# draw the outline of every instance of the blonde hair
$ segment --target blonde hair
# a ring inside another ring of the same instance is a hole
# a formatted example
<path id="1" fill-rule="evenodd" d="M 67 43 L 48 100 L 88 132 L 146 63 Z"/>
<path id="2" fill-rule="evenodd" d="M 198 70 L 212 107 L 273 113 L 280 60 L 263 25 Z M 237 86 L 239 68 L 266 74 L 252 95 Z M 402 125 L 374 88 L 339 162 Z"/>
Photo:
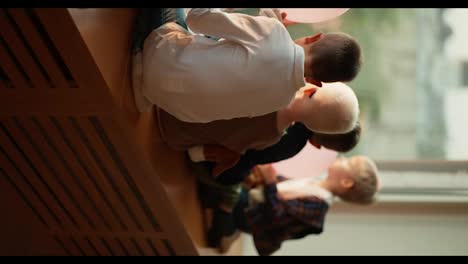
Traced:
<path id="1" fill-rule="evenodd" d="M 360 163 L 360 167 L 355 168 L 354 183 L 352 187 L 348 189 L 345 193 L 340 194 L 339 197 L 344 201 L 352 203 L 360 204 L 364 205 L 373 203 L 375 200 L 375 195 L 379 188 L 378 170 L 376 164 L 372 160 L 367 157 L 362 156 L 360 157 L 364 159 L 364 163 Z"/>

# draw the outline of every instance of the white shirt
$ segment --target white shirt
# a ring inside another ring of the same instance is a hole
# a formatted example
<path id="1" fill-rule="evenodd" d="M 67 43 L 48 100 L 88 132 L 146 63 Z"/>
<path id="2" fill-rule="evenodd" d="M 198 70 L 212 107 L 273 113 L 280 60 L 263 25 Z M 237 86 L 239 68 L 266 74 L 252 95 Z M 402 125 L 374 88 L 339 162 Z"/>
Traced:
<path id="1" fill-rule="evenodd" d="M 290 200 L 305 197 L 311 196 L 315 196 L 325 201 L 329 205 L 333 204 L 334 195 L 328 190 L 316 184 L 318 178 L 312 177 L 303 177 L 301 178 L 295 178 L 284 181 L 277 183 L 277 187 L 279 198 L 283 200 Z M 263 186 L 259 186 L 259 187 L 251 189 L 249 192 L 249 204 L 262 203 L 265 201 L 263 190 Z"/>
<path id="2" fill-rule="evenodd" d="M 204 123 L 216 120 L 244 117 L 261 116 L 278 110 L 287 106 L 295 96 L 296 91 L 305 86 L 304 75 L 304 49 L 294 43 L 285 27 L 275 18 L 223 12 L 217 9 L 193 8 L 188 14 L 186 22 L 195 35 L 174 23 L 168 23 L 154 30 L 144 42 L 142 65 L 141 89 L 134 87 L 147 101 L 158 106 L 182 121 Z M 205 38 L 202 34 L 222 38 L 218 41 Z"/>

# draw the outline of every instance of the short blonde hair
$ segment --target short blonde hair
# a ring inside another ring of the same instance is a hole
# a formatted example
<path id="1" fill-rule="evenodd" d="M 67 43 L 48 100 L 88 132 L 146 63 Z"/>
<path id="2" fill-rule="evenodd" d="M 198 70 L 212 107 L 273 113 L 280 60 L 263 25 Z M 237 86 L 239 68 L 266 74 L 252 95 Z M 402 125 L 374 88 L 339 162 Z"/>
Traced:
<path id="1" fill-rule="evenodd" d="M 354 183 L 352 187 L 344 193 L 340 194 L 339 196 L 342 200 L 347 202 L 365 205 L 375 202 L 375 195 L 379 188 L 378 170 L 376 164 L 369 158 L 364 156 L 360 156 L 364 161 L 358 168 L 354 168 Z"/>

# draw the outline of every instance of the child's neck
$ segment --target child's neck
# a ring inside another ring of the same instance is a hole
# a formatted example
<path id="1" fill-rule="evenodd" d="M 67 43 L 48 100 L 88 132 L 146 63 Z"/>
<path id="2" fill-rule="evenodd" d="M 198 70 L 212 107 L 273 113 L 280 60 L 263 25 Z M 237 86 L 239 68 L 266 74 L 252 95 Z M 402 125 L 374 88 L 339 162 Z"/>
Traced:
<path id="1" fill-rule="evenodd" d="M 278 111 L 277 112 L 276 118 L 277 124 L 277 128 L 278 132 L 282 132 L 287 128 L 295 121 L 293 117 L 293 114 L 289 106 Z"/>
<path id="2" fill-rule="evenodd" d="M 315 182 L 315 184 L 335 194 L 335 193 L 332 189 L 331 187 L 326 180 L 322 180 Z"/>

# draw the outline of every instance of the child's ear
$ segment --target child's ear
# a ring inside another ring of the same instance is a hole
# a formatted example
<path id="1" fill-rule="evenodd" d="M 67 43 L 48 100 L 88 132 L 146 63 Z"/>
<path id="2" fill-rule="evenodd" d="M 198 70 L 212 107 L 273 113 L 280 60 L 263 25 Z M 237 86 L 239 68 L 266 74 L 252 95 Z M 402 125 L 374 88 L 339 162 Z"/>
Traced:
<path id="1" fill-rule="evenodd" d="M 282 19 L 284 20 L 287 16 L 287 13 L 285 12 L 281 12 L 280 14 Z"/>
<path id="2" fill-rule="evenodd" d="M 317 33 L 311 36 L 307 37 L 306 36 L 305 43 L 306 44 L 310 44 L 315 42 L 319 40 L 323 37 L 323 34 L 321 33 Z"/>
<path id="3" fill-rule="evenodd" d="M 380 180 L 378 178 L 377 181 L 377 191 L 380 191 L 382 188 L 382 184 Z"/>
<path id="4" fill-rule="evenodd" d="M 346 177 L 346 178 L 341 179 L 340 183 L 342 187 L 345 187 L 343 188 L 349 189 L 354 186 L 354 180 Z"/>
<path id="5" fill-rule="evenodd" d="M 318 149 L 321 149 L 322 146 L 316 141 L 315 140 L 314 138 L 310 138 L 309 141 L 310 145 L 311 144 Z"/>
<path id="6" fill-rule="evenodd" d="M 316 93 L 317 89 L 318 88 L 312 88 L 304 90 L 304 94 L 310 98 Z"/>

